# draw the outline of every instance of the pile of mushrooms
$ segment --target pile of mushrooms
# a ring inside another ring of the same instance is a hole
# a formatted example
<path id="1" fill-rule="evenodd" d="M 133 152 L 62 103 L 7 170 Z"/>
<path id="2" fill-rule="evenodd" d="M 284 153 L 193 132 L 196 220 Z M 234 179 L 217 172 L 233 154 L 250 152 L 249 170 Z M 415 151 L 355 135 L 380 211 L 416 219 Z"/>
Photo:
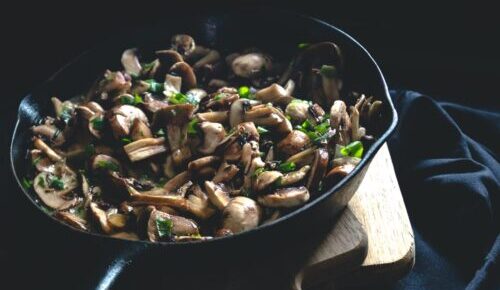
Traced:
<path id="1" fill-rule="evenodd" d="M 32 127 L 33 145 L 30 151 L 33 175 L 25 180 L 26 187 L 33 187 L 41 205 L 62 222 L 84 231 L 97 232 L 119 238 L 160 242 L 203 240 L 240 233 L 270 222 L 303 205 L 337 183 L 354 169 L 361 159 L 364 148 L 372 143 L 382 109 L 382 102 L 373 98 L 345 91 L 341 77 L 343 61 L 339 47 L 331 42 L 301 45 L 295 57 L 288 66 L 263 51 L 249 49 L 223 56 L 215 49 L 198 45 L 190 35 L 181 34 L 173 36 L 167 49 L 156 51 L 154 59 L 142 59 L 140 49 L 126 49 L 121 56 L 122 69 L 114 71 L 107 69 L 83 97 L 62 101 L 56 97 L 52 98 L 55 113 Z"/>

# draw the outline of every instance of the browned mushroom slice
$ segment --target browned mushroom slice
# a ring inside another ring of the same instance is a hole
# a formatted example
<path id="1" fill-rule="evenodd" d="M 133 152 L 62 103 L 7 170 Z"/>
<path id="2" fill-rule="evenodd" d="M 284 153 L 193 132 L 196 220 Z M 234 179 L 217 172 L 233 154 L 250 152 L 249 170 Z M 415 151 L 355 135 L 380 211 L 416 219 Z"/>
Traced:
<path id="1" fill-rule="evenodd" d="M 205 167 L 214 165 L 220 161 L 220 157 L 212 155 L 213 156 L 206 156 L 192 161 L 188 163 L 188 170 L 193 171 L 197 171 Z"/>
<path id="2" fill-rule="evenodd" d="M 276 171 L 264 171 L 256 176 L 253 188 L 256 191 L 263 191 L 263 190 L 268 188 L 272 185 L 279 181 L 283 176 L 282 172 Z"/>
<path id="3" fill-rule="evenodd" d="M 213 153 L 219 144 L 224 138 L 226 134 L 224 127 L 219 123 L 207 122 L 203 122 L 199 124 L 199 128 L 203 131 L 204 135 L 204 141 L 202 146 L 198 149 L 201 153 L 205 154 L 209 154 Z"/>
<path id="4" fill-rule="evenodd" d="M 359 141 L 365 134 L 365 129 L 362 127 L 360 127 L 360 119 L 359 112 L 356 107 L 351 107 L 350 124 L 351 122 L 351 131 L 350 129 L 351 136 L 350 140 L 353 141 Z"/>
<path id="5" fill-rule="evenodd" d="M 314 159 L 314 155 L 316 148 L 317 147 L 312 147 L 304 150 L 290 157 L 285 161 L 288 163 L 294 162 L 297 166 L 302 166 L 307 165 L 312 163 Z"/>
<path id="6" fill-rule="evenodd" d="M 191 89 L 195 88 L 197 84 L 196 75 L 195 75 L 193 70 L 190 65 L 185 62 L 181 61 L 176 63 L 170 68 L 169 72 L 170 74 L 174 74 L 182 78 L 182 91 L 190 90 Z"/>
<path id="7" fill-rule="evenodd" d="M 277 144 L 277 149 L 283 154 L 288 157 L 298 153 L 302 151 L 310 144 L 310 140 L 308 136 L 303 132 L 298 130 L 294 130 L 289 134 Z"/>
<path id="8" fill-rule="evenodd" d="M 214 110 L 223 110 L 227 109 L 231 106 L 233 102 L 237 101 L 239 99 L 239 95 L 237 89 L 232 87 L 222 87 L 215 92 L 210 95 L 210 100 L 206 103 L 206 108 Z"/>
<path id="9" fill-rule="evenodd" d="M 340 165 L 335 167 L 331 169 L 325 177 L 324 180 L 326 186 L 330 187 L 334 185 L 340 181 L 352 171 L 355 167 L 355 165 L 351 164 L 343 164 L 345 165 Z"/>
<path id="10" fill-rule="evenodd" d="M 203 122 L 204 121 L 219 123 L 223 123 L 227 121 L 229 115 L 228 111 L 212 111 L 208 112 L 205 112 L 197 113 L 196 116 L 197 119 Z"/>
<path id="11" fill-rule="evenodd" d="M 55 217 L 60 220 L 67 224 L 72 226 L 78 229 L 85 231 L 88 229 L 87 226 L 87 221 L 81 218 L 76 215 L 69 212 L 61 211 L 59 211 L 54 214 L 54 218 Z"/>
<path id="12" fill-rule="evenodd" d="M 109 119 L 109 123 L 113 132 L 114 137 L 119 138 L 129 135 L 131 126 L 132 126 L 134 120 L 138 119 L 148 125 L 148 119 L 142 110 L 136 107 L 129 105 L 120 105 L 111 109 Z"/>
<path id="13" fill-rule="evenodd" d="M 130 204 L 135 206 L 140 205 L 166 206 L 186 211 L 187 209 L 186 199 L 178 194 L 170 194 L 166 191 L 162 189 L 152 191 L 140 192 L 136 190 L 133 187 L 129 186 L 127 188 L 129 193 L 130 199 Z M 161 192 L 163 194 L 158 194 Z"/>
<path id="14" fill-rule="evenodd" d="M 62 145 L 66 140 L 65 139 L 63 132 L 54 125 L 53 125 L 41 124 L 43 125 L 33 126 L 31 129 L 33 133 L 33 135 L 38 136 L 42 136 L 46 138 L 46 140 L 50 140 L 53 145 L 58 146 Z"/>
<path id="15" fill-rule="evenodd" d="M 262 205 L 267 207 L 278 208 L 286 208 L 295 207 L 301 205 L 305 203 L 309 200 L 310 196 L 309 192 L 306 187 L 302 186 L 300 187 L 284 188 L 276 191 L 272 194 L 265 195 L 258 197 L 258 202 Z"/>
<path id="16" fill-rule="evenodd" d="M 163 189 L 168 193 L 176 191 L 179 187 L 188 182 L 191 176 L 188 171 L 183 171 L 172 178 L 167 182 L 164 184 Z"/>
<path id="17" fill-rule="evenodd" d="M 246 197 L 238 196 L 233 199 L 226 207 L 223 212 L 223 228 L 229 230 L 233 233 L 238 233 L 252 229 L 258 226 L 261 218 L 261 210 L 259 205 L 255 201 L 251 199 Z"/>
<path id="18" fill-rule="evenodd" d="M 249 53 L 242 55 L 238 56 L 232 61 L 231 66 L 233 73 L 238 76 L 244 78 L 252 79 L 257 77 L 266 71 L 268 71 L 271 69 L 272 65 L 270 58 L 261 53 Z"/>
<path id="19" fill-rule="evenodd" d="M 124 67 L 126 72 L 129 74 L 139 76 L 140 72 L 141 74 L 142 67 L 137 56 L 137 49 L 133 48 L 132 49 L 128 49 L 123 52 L 121 59 L 122 66 Z"/>
<path id="20" fill-rule="evenodd" d="M 340 96 L 340 91 L 343 85 L 342 80 L 338 77 L 338 73 L 336 67 L 332 65 L 323 65 L 320 70 L 320 73 L 322 77 L 322 83 L 323 93 L 326 99 L 326 105 L 330 105 L 334 103 L 334 101 L 338 100 Z"/>
<path id="21" fill-rule="evenodd" d="M 322 148 L 315 149 L 314 158 L 310 175 L 306 185 L 309 190 L 314 194 L 319 186 L 320 182 L 325 175 L 328 164 L 329 159 L 329 155 L 327 150 Z"/>
<path id="22" fill-rule="evenodd" d="M 42 172 L 37 175 L 33 181 L 35 191 L 44 204 L 53 209 L 62 210 L 69 208 L 77 204 L 79 198 L 68 196 L 68 194 L 78 186 L 77 174 L 65 165 L 58 164 L 54 174 L 46 172 Z"/>
<path id="23" fill-rule="evenodd" d="M 233 128 L 240 123 L 244 122 L 244 117 L 245 111 L 249 109 L 251 106 L 255 105 L 260 104 L 260 102 L 255 100 L 243 99 L 244 98 L 234 101 L 231 105 L 230 112 L 229 121 L 231 128 Z"/>
<path id="24" fill-rule="evenodd" d="M 112 99 L 116 96 L 126 92 L 130 89 L 131 85 L 130 79 L 127 79 L 124 74 L 120 71 L 114 72 L 107 70 L 104 75 L 104 78 L 99 82 L 98 87 L 96 93 L 101 100 L 105 100 Z"/>
<path id="25" fill-rule="evenodd" d="M 63 157 L 61 156 L 52 149 L 44 142 L 39 138 L 35 138 L 34 141 L 34 147 L 40 150 L 51 160 L 55 162 L 58 162 L 63 161 Z"/>
<path id="26" fill-rule="evenodd" d="M 169 106 L 168 103 L 160 100 L 156 99 L 149 94 L 146 94 L 144 97 L 144 102 L 143 104 L 146 110 L 150 112 L 154 113 L 159 110 L 168 106 Z"/>
<path id="27" fill-rule="evenodd" d="M 159 138 L 146 138 L 138 140 L 128 144 L 123 147 L 125 152 L 131 161 L 134 162 L 146 159 L 164 152 L 168 149 L 165 146 L 165 139 L 162 137 Z"/>
<path id="28" fill-rule="evenodd" d="M 264 103 L 271 103 L 275 104 L 286 105 L 290 103 L 293 99 L 288 93 L 281 85 L 275 83 L 265 88 L 261 89 L 255 93 L 255 98 L 260 101 Z"/>
<path id="29" fill-rule="evenodd" d="M 192 193 L 188 196 L 187 201 L 187 205 L 188 211 L 195 215 L 197 217 L 201 219 L 206 219 L 210 217 L 215 213 L 215 209 L 211 205 L 207 196 L 198 185 L 194 185 L 191 189 Z"/>
<path id="30" fill-rule="evenodd" d="M 137 234 L 132 232 L 117 232 L 119 233 L 112 234 L 111 237 L 122 239 L 135 241 L 139 240 L 139 238 Z"/>
<path id="31" fill-rule="evenodd" d="M 102 154 L 97 154 L 99 155 L 96 155 L 92 158 L 91 167 L 94 171 L 112 171 L 123 172 L 122 166 L 118 160 L 110 156 Z"/>
<path id="32" fill-rule="evenodd" d="M 213 179 L 211 180 L 215 183 L 221 183 L 230 181 L 239 171 L 239 169 L 236 165 L 227 163 L 228 162 L 223 162 L 219 167 Z"/>
<path id="33" fill-rule="evenodd" d="M 102 231 L 107 234 L 110 234 L 113 230 L 110 224 L 109 224 L 106 212 L 100 208 L 98 206 L 96 203 L 92 202 L 91 204 L 90 202 L 90 210 L 95 221 L 99 224 Z"/>
<path id="34" fill-rule="evenodd" d="M 293 99 L 286 107 L 285 112 L 287 116 L 290 116 L 291 120 L 297 123 L 301 123 L 307 119 L 309 115 L 309 111 L 310 103 L 307 101 L 302 100 L 298 99 Z"/>
<path id="35" fill-rule="evenodd" d="M 292 126 L 290 122 L 284 115 L 280 110 L 272 106 L 268 105 L 269 106 L 256 106 L 245 112 L 245 121 L 249 121 L 253 122 L 256 126 L 265 126 L 274 127 L 276 131 L 281 134 L 289 134 L 292 130 Z"/>
<path id="36" fill-rule="evenodd" d="M 336 101 L 335 101 L 330 110 L 330 125 L 332 129 L 338 129 L 341 124 L 342 118 L 346 111 L 346 106 L 344 102 L 340 100 Z"/>
<path id="37" fill-rule="evenodd" d="M 146 123 L 145 123 L 139 119 L 135 119 L 131 128 L 131 139 L 135 141 L 146 138 L 150 138 L 153 137 L 151 130 Z"/>
<path id="38" fill-rule="evenodd" d="M 176 51 L 180 54 L 185 56 L 189 55 L 195 51 L 196 45 L 194 40 L 190 35 L 184 34 L 175 34 L 171 39 L 172 49 Z"/>
<path id="39" fill-rule="evenodd" d="M 54 162 L 44 155 L 41 150 L 37 149 L 30 150 L 32 163 L 39 172 L 45 172 L 54 173 L 55 171 L 55 167 Z"/>
<path id="40" fill-rule="evenodd" d="M 128 220 L 128 216 L 126 215 L 115 212 L 114 212 L 107 215 L 108 224 L 114 229 L 112 230 L 118 231 L 122 230 L 127 226 Z"/>
<path id="41" fill-rule="evenodd" d="M 309 171 L 311 167 L 312 166 L 306 165 L 299 169 L 299 170 L 291 172 L 288 173 L 283 175 L 283 176 L 279 181 L 279 186 L 283 186 L 283 187 L 294 184 L 304 179 Z"/>
<path id="42" fill-rule="evenodd" d="M 230 200 L 230 198 L 227 190 L 222 186 L 211 181 L 205 181 L 204 186 L 205 184 L 205 189 L 210 200 L 210 202 L 220 210 L 222 210 L 226 207 Z"/>
<path id="43" fill-rule="evenodd" d="M 148 237 L 150 241 L 155 242 L 165 240 L 170 240 L 174 236 L 182 236 L 199 235 L 199 231 L 198 226 L 194 221 L 180 216 L 171 215 L 167 213 L 157 210 L 153 210 L 149 218 L 148 222 L 147 231 Z"/>

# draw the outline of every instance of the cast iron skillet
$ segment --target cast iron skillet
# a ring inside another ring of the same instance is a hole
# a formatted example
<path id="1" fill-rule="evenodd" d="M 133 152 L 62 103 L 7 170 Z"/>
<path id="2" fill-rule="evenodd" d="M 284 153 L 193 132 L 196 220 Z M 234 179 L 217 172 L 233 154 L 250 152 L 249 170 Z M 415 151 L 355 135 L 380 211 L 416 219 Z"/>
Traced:
<path id="1" fill-rule="evenodd" d="M 156 258 L 167 257 L 168 263 L 156 262 L 174 272 L 187 266 L 192 272 L 201 269 L 207 273 L 216 260 L 221 267 L 229 269 L 262 256 L 268 256 L 270 252 L 286 251 L 284 245 L 291 245 L 338 214 L 346 205 L 359 185 L 373 157 L 395 128 L 397 117 L 382 73 L 370 54 L 354 39 L 335 27 L 319 20 L 283 12 L 251 10 L 222 15 L 167 18 L 157 25 L 138 31 L 129 32 L 83 54 L 64 67 L 22 100 L 19 109 L 17 124 L 13 133 L 11 147 L 11 165 L 20 188 L 32 205 L 41 209 L 34 197 L 34 193 L 24 189 L 20 182 L 30 166 L 25 157 L 31 138 L 29 127 L 44 116 L 53 113 L 49 98 L 54 95 L 66 98 L 85 92 L 97 76 L 107 69 L 120 69 L 120 55 L 125 48 L 139 47 L 145 51 L 168 48 L 170 36 L 179 33 L 189 33 L 199 43 L 212 46 L 223 52 L 234 51 L 251 46 L 262 48 L 279 57 L 290 57 L 300 42 L 335 41 L 343 51 L 345 63 L 343 79 L 348 90 L 353 90 L 375 96 L 384 102 L 382 131 L 377 140 L 365 154 L 363 160 L 350 175 L 318 197 L 297 210 L 267 225 L 233 236 L 202 242 L 172 244 L 168 243 L 155 244 L 144 241 L 128 241 L 111 238 L 93 233 L 85 233 L 63 224 L 45 214 L 39 216 L 40 220 L 52 220 L 42 224 L 46 236 L 63 236 L 65 240 L 83 247 L 86 252 L 104 251 L 112 260 L 126 251 L 140 254 L 144 257 Z"/>

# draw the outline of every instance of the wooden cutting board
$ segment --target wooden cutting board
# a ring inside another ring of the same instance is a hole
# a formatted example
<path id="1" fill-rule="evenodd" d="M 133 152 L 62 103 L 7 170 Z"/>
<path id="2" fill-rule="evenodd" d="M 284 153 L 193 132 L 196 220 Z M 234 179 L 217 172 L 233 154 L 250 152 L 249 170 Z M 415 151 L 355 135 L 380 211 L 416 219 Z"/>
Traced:
<path id="1" fill-rule="evenodd" d="M 299 273 L 292 284 L 294 289 L 333 289 L 381 283 L 388 283 L 398 280 L 411 270 L 414 264 L 415 256 L 413 232 L 411 226 L 394 170 L 387 144 L 384 144 L 372 161 L 364 179 L 345 211 L 333 226 L 330 232 L 323 241 L 311 254 L 307 264 Z"/>

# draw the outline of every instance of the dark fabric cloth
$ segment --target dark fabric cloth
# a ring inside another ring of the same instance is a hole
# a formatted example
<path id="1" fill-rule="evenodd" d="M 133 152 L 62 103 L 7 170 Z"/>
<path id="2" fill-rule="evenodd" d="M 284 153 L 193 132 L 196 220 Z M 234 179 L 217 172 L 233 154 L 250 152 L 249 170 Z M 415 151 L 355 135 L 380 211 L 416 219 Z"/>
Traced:
<path id="1" fill-rule="evenodd" d="M 500 167 L 499 163 L 500 143 L 500 111 L 496 109 L 489 110 L 477 109 L 446 102 L 438 102 L 429 97 L 410 91 L 390 91 L 400 118 L 397 130 L 389 142 L 390 149 L 401 188 L 415 233 L 416 245 L 416 263 L 412 272 L 406 277 L 395 285 L 394 289 L 500 289 L 500 238 L 499 234 L 500 214 Z"/>

